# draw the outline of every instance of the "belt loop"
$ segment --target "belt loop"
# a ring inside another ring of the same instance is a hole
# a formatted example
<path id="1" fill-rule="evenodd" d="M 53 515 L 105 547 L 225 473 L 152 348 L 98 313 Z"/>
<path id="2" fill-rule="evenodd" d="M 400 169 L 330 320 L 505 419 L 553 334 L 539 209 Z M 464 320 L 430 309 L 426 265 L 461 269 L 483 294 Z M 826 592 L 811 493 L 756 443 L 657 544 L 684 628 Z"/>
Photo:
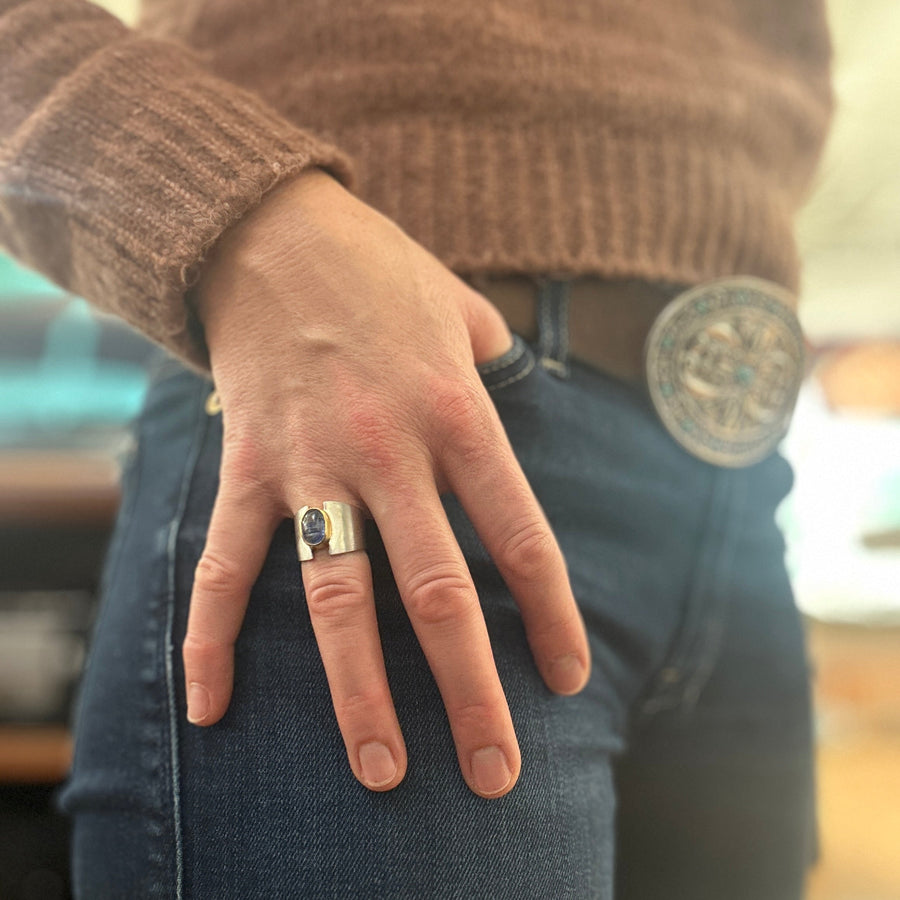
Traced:
<path id="1" fill-rule="evenodd" d="M 561 378 L 569 378 L 568 353 L 569 336 L 568 329 L 568 310 L 571 288 L 571 280 L 554 278 L 540 282 L 538 286 L 537 311 L 538 335 L 538 347 L 541 365 L 553 374 Z"/>

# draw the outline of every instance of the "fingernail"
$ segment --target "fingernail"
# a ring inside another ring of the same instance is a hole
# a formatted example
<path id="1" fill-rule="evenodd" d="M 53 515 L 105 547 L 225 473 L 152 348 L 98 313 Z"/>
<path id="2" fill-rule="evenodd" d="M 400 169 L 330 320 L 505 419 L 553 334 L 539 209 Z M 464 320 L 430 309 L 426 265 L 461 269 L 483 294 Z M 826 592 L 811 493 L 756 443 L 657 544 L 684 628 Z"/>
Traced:
<path id="1" fill-rule="evenodd" d="M 551 674 L 553 682 L 553 688 L 556 692 L 566 694 L 577 693 L 584 685 L 586 677 L 586 669 L 580 659 L 574 654 L 566 654 L 555 659 L 551 665 Z"/>
<path id="2" fill-rule="evenodd" d="M 187 717 L 190 722 L 196 724 L 200 723 L 209 715 L 210 701 L 209 693 L 205 687 L 196 682 L 192 682 L 189 686 L 187 700 L 188 708 Z"/>
<path id="3" fill-rule="evenodd" d="M 377 742 L 369 742 L 359 746 L 359 761 L 364 782 L 371 787 L 380 787 L 389 783 L 395 778 L 397 771 L 397 765 L 390 751 L 384 744 Z"/>
<path id="4" fill-rule="evenodd" d="M 512 775 L 505 756 L 499 747 L 495 746 L 478 749 L 472 754 L 471 763 L 473 778 L 479 791 L 488 795 L 500 793 L 509 785 Z"/>

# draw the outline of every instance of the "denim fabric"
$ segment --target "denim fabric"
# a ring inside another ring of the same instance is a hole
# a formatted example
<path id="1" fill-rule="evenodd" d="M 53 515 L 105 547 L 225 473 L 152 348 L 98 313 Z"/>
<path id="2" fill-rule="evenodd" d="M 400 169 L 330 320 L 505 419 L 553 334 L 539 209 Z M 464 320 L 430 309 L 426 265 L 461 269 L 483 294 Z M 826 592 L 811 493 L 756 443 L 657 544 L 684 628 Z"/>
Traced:
<path id="1" fill-rule="evenodd" d="M 523 766 L 519 785 L 503 800 L 483 801 L 462 782 L 441 700 L 407 619 L 374 524 L 368 536 L 381 632 L 390 681 L 410 758 L 407 778 L 394 792 L 371 793 L 349 771 L 302 592 L 290 521 L 279 529 L 253 594 L 237 649 L 233 703 L 221 723 L 202 730 L 187 723 L 180 653 L 193 571 L 202 550 L 216 489 L 222 420 L 203 411 L 210 383 L 170 362 L 162 368 L 138 425 L 138 450 L 127 469 L 123 506 L 112 546 L 103 600 L 77 715 L 75 768 L 61 800 L 74 819 L 74 878 L 81 898 L 612 898 L 623 900 L 798 900 L 813 841 L 811 746 L 808 677 L 801 623 L 792 600 L 773 512 L 792 482 L 789 467 L 777 454 L 744 471 L 714 468 L 687 455 L 666 435 L 640 391 L 566 357 L 564 283 L 550 280 L 541 288 L 541 338 L 531 346 L 520 338 L 504 357 L 480 368 L 520 460 L 561 544 L 592 641 L 593 676 L 582 695 L 555 697 L 543 685 L 533 664 L 516 607 L 458 503 L 448 496 L 446 510 L 477 584 L 522 750 Z"/>

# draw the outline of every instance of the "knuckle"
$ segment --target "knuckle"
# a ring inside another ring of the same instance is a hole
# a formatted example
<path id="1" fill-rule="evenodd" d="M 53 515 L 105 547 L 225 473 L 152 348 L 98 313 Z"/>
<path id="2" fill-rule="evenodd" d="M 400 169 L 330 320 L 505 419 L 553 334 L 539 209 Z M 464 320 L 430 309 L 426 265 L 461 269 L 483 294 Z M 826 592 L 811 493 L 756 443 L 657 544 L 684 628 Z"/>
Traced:
<path id="1" fill-rule="evenodd" d="M 495 431 L 488 423 L 479 428 L 459 431 L 454 436 L 454 451 L 463 470 L 478 467 L 488 462 L 496 472 L 502 471 L 497 467 L 500 461 L 499 450 L 499 444 Z"/>
<path id="2" fill-rule="evenodd" d="M 234 591 L 236 585 L 240 580 L 240 570 L 235 562 L 218 554 L 214 550 L 206 549 L 197 564 L 194 576 L 194 590 L 215 596 L 225 596 Z"/>
<path id="3" fill-rule="evenodd" d="M 528 623 L 529 638 L 535 646 L 547 652 L 558 653 L 561 647 L 568 649 L 571 645 L 573 631 L 578 629 L 578 619 L 572 615 L 559 615 L 534 624 Z"/>
<path id="4" fill-rule="evenodd" d="M 432 405 L 446 430 L 453 433 L 481 432 L 486 422 L 486 411 L 480 385 L 463 378 L 433 377 L 428 386 Z"/>
<path id="5" fill-rule="evenodd" d="M 374 722 L 391 703 L 390 696 L 385 689 L 369 689 L 341 696 L 335 700 L 335 712 L 341 721 L 351 725 L 359 723 Z"/>
<path id="6" fill-rule="evenodd" d="M 502 709 L 500 703 L 476 702 L 467 702 L 448 708 L 448 715 L 454 723 L 454 728 L 459 730 L 474 740 L 497 730 L 497 722 L 501 715 Z"/>
<path id="7" fill-rule="evenodd" d="M 189 633 L 185 636 L 182 646 L 182 653 L 185 666 L 189 669 L 208 669 L 220 661 L 223 655 L 231 649 L 231 644 L 221 640 L 217 640 L 209 636 Z"/>
<path id="8" fill-rule="evenodd" d="M 352 444 L 357 452 L 374 468 L 384 470 L 392 470 L 402 464 L 405 458 L 402 450 L 401 431 L 397 428 L 397 413 L 369 403 L 360 403 L 353 406 L 347 413 L 349 421 L 348 425 Z"/>
<path id="9" fill-rule="evenodd" d="M 232 429 L 226 432 L 223 441 L 223 482 L 227 481 L 232 488 L 242 489 L 268 490 L 267 466 L 272 458 L 271 452 L 267 453 L 263 444 L 257 437 L 242 430 Z"/>
<path id="10" fill-rule="evenodd" d="M 429 575 L 422 577 L 409 588 L 406 604 L 410 614 L 426 626 L 441 626 L 465 617 L 478 606 L 477 598 L 468 578 L 460 571 L 435 575 Z"/>
<path id="11" fill-rule="evenodd" d="M 520 523 L 502 543 L 499 556 L 508 572 L 516 579 L 528 583 L 541 581 L 548 577 L 556 566 L 561 563 L 561 557 L 554 537 L 546 524 L 539 520 L 532 520 L 524 523 Z"/>
<path id="12" fill-rule="evenodd" d="M 319 575 L 312 575 L 308 581 L 306 594 L 308 606 L 311 614 L 322 619 L 342 619 L 358 612 L 369 602 L 364 585 L 360 579 L 348 573 L 330 573 Z"/>
<path id="13" fill-rule="evenodd" d="M 481 385 L 455 382 L 433 393 L 438 422 L 435 435 L 455 456 L 463 467 L 478 465 L 486 460 L 497 461 L 500 442 L 500 433 L 488 402 L 483 395 Z"/>

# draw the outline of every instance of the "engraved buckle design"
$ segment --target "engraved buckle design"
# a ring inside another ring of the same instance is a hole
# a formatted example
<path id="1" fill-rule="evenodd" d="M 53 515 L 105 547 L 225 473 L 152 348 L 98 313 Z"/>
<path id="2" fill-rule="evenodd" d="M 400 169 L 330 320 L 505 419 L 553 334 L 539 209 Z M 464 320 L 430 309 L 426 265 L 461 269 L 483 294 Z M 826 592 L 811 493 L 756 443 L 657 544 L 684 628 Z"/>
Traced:
<path id="1" fill-rule="evenodd" d="M 802 330 L 792 310 L 792 296 L 779 286 L 757 278 L 739 277 L 703 284 L 676 296 L 660 313 L 647 336 L 645 347 L 646 378 L 651 400 L 663 425 L 679 444 L 701 460 L 724 467 L 742 467 L 756 463 L 773 451 L 786 433 L 804 374 L 805 358 Z"/>

